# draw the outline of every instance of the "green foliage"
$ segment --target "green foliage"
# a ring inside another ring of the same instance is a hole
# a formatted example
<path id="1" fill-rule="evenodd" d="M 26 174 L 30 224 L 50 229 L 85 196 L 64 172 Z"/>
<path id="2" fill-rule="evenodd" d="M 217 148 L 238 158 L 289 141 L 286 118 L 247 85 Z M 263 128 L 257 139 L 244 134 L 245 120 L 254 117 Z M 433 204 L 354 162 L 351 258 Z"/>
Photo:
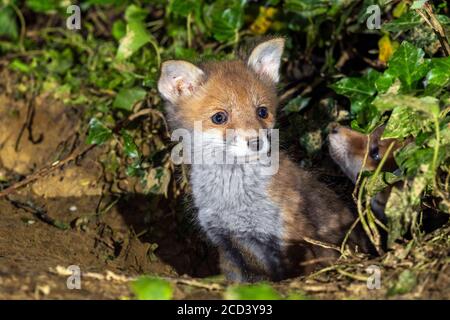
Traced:
<path id="1" fill-rule="evenodd" d="M 151 277 L 143 276 L 131 283 L 131 288 L 133 292 L 138 300 L 168 300 L 172 299 L 173 295 L 173 289 L 172 285 L 168 282 L 162 279 Z"/>
<path id="2" fill-rule="evenodd" d="M 230 1 L 226 0 L 219 0 L 214 2 L 210 5 L 205 7 L 205 21 L 211 30 L 215 38 L 219 41 L 237 40 L 239 31 L 243 24 L 243 13 L 246 2 L 246 0 L 234 0 Z"/>
<path id="3" fill-rule="evenodd" d="M 250 285 L 246 285 L 232 286 L 228 288 L 225 293 L 225 299 L 232 300 L 277 300 L 281 299 L 281 297 L 276 290 L 274 290 L 269 284 L 259 283 L 261 284 Z"/>
<path id="4" fill-rule="evenodd" d="M 415 232 L 420 221 L 419 217 L 423 196 L 428 195 L 436 197 L 443 203 L 448 203 L 448 197 L 441 190 L 442 186 L 439 177 L 442 173 L 448 174 L 448 164 L 450 160 L 449 142 L 446 136 L 450 121 L 446 115 L 449 111 L 444 102 L 448 94 L 449 76 L 449 57 L 435 58 L 426 58 L 424 50 L 404 40 L 388 62 L 388 67 L 382 74 L 370 70 L 362 77 L 346 77 L 331 86 L 337 93 L 347 96 L 351 102 L 351 110 L 356 122 L 352 123 L 355 128 L 368 132 L 387 119 L 383 137 L 403 140 L 409 138 L 416 138 L 394 155 L 401 172 L 397 180 L 404 181 L 402 187 L 394 187 L 391 193 L 385 211 L 388 221 L 388 245 L 392 247 L 393 243 L 411 230 Z M 385 30 L 398 32 L 410 29 L 404 21 L 411 21 L 414 12 L 405 13 L 403 20 L 399 19 L 389 25 Z M 372 182 L 364 185 L 365 191 L 370 198 L 380 191 Z"/>
<path id="5" fill-rule="evenodd" d="M 14 11 L 12 7 L 7 7 L 4 5 L 0 5 L 0 36 L 4 36 L 8 37 L 12 39 L 17 39 L 19 31 L 18 32 L 18 27 L 16 23 L 16 19 Z"/>
<path id="6" fill-rule="evenodd" d="M 146 91 L 143 89 L 139 87 L 134 87 L 132 88 L 124 88 L 119 91 L 113 103 L 113 107 L 115 108 L 122 109 L 127 111 L 131 111 L 134 105 L 138 102 L 142 100 L 143 100 L 146 95 Z"/>
<path id="7" fill-rule="evenodd" d="M 112 131 L 108 128 L 100 121 L 96 118 L 92 118 L 89 123 L 89 133 L 86 142 L 88 144 L 102 144 L 109 140 L 112 136 Z"/>
<path id="8" fill-rule="evenodd" d="M 397 282 L 390 288 L 389 289 L 387 293 L 388 296 L 392 296 L 398 294 L 404 294 L 409 292 L 416 286 L 417 280 L 416 276 L 412 271 L 408 270 L 404 270 L 399 276 Z"/>
<path id="9" fill-rule="evenodd" d="M 404 41 L 395 53 L 389 62 L 390 74 L 398 78 L 401 82 L 403 91 L 408 92 L 417 86 L 418 81 L 424 77 L 429 69 L 429 65 L 430 61 L 428 59 L 424 59 L 424 50 L 415 47 L 407 41 Z"/>

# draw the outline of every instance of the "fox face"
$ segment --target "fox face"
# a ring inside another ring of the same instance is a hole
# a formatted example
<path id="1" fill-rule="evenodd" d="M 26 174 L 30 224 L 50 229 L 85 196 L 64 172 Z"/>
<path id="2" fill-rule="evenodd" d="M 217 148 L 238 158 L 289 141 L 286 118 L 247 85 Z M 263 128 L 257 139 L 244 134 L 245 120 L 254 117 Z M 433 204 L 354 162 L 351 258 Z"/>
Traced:
<path id="1" fill-rule="evenodd" d="M 257 46 L 250 55 L 247 61 L 208 62 L 197 66 L 185 61 L 178 61 L 174 60 L 163 63 L 158 88 L 162 96 L 167 102 L 166 109 L 170 123 L 174 127 L 184 128 L 191 131 L 202 132 L 202 149 L 225 149 L 236 157 L 249 157 L 269 151 L 269 138 L 267 132 L 274 127 L 277 105 L 276 84 L 279 78 L 278 70 L 285 40 L 280 38 L 267 41 Z"/>
<path id="2" fill-rule="evenodd" d="M 329 137 L 329 148 L 330 154 L 333 159 L 340 167 L 347 176 L 355 183 L 360 171 L 372 171 L 376 169 L 386 153 L 391 143 L 394 142 L 392 150 L 387 156 L 386 161 L 383 167 L 384 171 L 393 171 L 397 168 L 393 154 L 395 150 L 399 149 L 402 145 L 400 141 L 393 139 L 381 139 L 385 126 L 379 127 L 369 135 L 366 135 L 342 126 L 336 126 L 332 128 Z M 368 155 L 364 167 L 363 164 L 367 149 Z"/>

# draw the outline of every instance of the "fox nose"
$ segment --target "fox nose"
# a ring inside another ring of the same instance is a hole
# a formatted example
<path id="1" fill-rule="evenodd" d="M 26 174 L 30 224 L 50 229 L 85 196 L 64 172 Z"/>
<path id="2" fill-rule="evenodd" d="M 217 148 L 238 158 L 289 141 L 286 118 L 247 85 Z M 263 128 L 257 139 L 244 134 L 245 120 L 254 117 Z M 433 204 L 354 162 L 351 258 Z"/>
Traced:
<path id="1" fill-rule="evenodd" d="M 247 141 L 249 147 L 251 151 L 260 151 L 262 149 L 263 145 L 262 141 L 258 138 L 253 138 Z"/>

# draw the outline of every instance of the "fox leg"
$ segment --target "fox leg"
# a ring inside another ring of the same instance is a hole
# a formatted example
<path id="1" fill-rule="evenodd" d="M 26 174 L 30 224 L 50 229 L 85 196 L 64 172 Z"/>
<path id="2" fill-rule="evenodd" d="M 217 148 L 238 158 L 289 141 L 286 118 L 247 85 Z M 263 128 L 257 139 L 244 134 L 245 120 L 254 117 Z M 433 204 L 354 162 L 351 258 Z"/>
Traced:
<path id="1" fill-rule="evenodd" d="M 253 236 L 245 236 L 243 237 L 234 237 L 232 240 L 228 239 L 222 242 L 222 246 L 219 250 L 221 270 L 226 276 L 228 280 L 238 282 L 254 282 L 264 280 L 272 280 L 277 281 L 283 279 L 283 273 L 279 251 L 275 244 L 267 241 L 262 241 Z"/>

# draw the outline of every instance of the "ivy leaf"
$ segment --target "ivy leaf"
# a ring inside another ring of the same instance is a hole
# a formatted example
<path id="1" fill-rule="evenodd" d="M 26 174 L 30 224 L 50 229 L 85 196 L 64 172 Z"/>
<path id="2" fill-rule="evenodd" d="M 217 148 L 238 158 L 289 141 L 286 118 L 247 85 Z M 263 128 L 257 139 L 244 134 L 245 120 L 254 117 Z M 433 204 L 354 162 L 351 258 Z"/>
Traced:
<path id="1" fill-rule="evenodd" d="M 124 21 L 122 20 L 118 20 L 114 22 L 112 26 L 112 33 L 113 37 L 117 40 L 119 40 L 126 35 L 126 25 Z"/>
<path id="2" fill-rule="evenodd" d="M 363 77 L 352 77 L 344 78 L 332 85 L 330 87 L 334 90 L 339 94 L 343 95 L 349 98 L 351 102 L 351 112 L 355 114 L 361 111 L 371 101 L 376 93 L 375 81 L 379 78 L 381 74 L 374 70 L 370 69 Z"/>
<path id="3" fill-rule="evenodd" d="M 229 287 L 225 293 L 225 299 L 230 300 L 277 300 L 281 299 L 281 298 L 277 291 L 267 284 L 261 283 L 262 284 L 248 285 L 243 285 L 233 286 Z"/>
<path id="4" fill-rule="evenodd" d="M 383 24 L 382 28 L 384 31 L 393 32 L 393 33 L 397 32 L 410 30 L 422 24 L 421 19 L 419 15 L 415 12 L 411 11 L 404 14 L 399 18 L 393 20 L 384 24 Z"/>
<path id="5" fill-rule="evenodd" d="M 386 205 L 385 212 L 388 222 L 388 247 L 392 247 L 396 240 L 404 236 L 409 229 L 413 221 L 415 221 L 419 211 L 422 194 L 429 182 L 429 175 L 424 173 L 415 177 L 411 184 L 403 188 L 394 187 L 392 190 Z"/>
<path id="6" fill-rule="evenodd" d="M 119 47 L 116 56 L 117 60 L 124 60 L 128 58 L 146 44 L 150 42 L 151 36 L 148 32 L 146 28 L 144 23 L 140 21 L 132 21 L 127 24 L 126 30 L 126 34 L 120 41 Z"/>
<path id="7" fill-rule="evenodd" d="M 144 21 L 148 14 L 148 10 L 142 8 L 136 5 L 132 4 L 127 7 L 125 11 L 125 19 L 127 22 L 138 21 Z"/>
<path id="8" fill-rule="evenodd" d="M 62 5 L 60 0 L 26 0 L 26 5 L 31 9 L 36 12 L 41 12 L 45 13 L 46 12 L 54 11 L 59 8 L 58 7 Z"/>
<path id="9" fill-rule="evenodd" d="M 396 163 L 398 164 L 400 168 L 408 177 L 412 177 L 416 175 L 419 171 L 421 165 L 426 164 L 431 164 L 433 157 L 434 150 L 431 148 L 424 148 L 414 143 L 410 143 L 399 151 L 399 152 L 394 154 Z"/>
<path id="10" fill-rule="evenodd" d="M 140 157 L 137 145 L 135 143 L 132 137 L 129 133 L 122 129 L 121 132 L 122 137 L 124 141 L 124 152 L 126 156 L 133 159 L 137 159 Z"/>
<path id="11" fill-rule="evenodd" d="M 398 294 L 404 294 L 409 292 L 413 290 L 417 283 L 417 278 L 415 274 L 411 271 L 407 269 L 407 270 L 402 271 L 396 283 L 390 288 L 389 289 L 387 293 L 387 296 L 392 296 Z"/>
<path id="12" fill-rule="evenodd" d="M 96 118 L 92 118 L 89 123 L 89 131 L 88 136 L 86 142 L 88 144 L 98 144 L 100 145 L 104 143 L 110 139 L 112 135 L 112 131 L 104 125 L 101 121 Z"/>
<path id="13" fill-rule="evenodd" d="M 132 163 L 127 166 L 126 172 L 128 176 L 144 176 L 144 171 L 142 170 L 141 163 L 140 154 L 137 146 L 134 141 L 132 136 L 126 131 L 123 128 L 120 133 L 121 133 L 124 142 L 124 146 L 123 151 L 127 157 L 133 160 Z"/>
<path id="14" fill-rule="evenodd" d="M 414 10 L 415 9 L 421 9 L 425 4 L 428 0 L 415 0 L 411 6 L 410 9 Z"/>
<path id="15" fill-rule="evenodd" d="M 397 18 L 402 16 L 408 9 L 407 1 L 402 1 L 396 5 L 392 13 L 393 15 L 393 16 Z"/>
<path id="16" fill-rule="evenodd" d="M 405 40 L 392 56 L 389 62 L 389 70 L 391 74 L 397 76 L 400 80 L 405 91 L 410 91 L 415 88 L 418 81 L 425 76 L 428 71 L 430 60 L 428 59 L 424 59 L 424 51 L 421 49 L 414 46 Z"/>
<path id="17" fill-rule="evenodd" d="M 286 0 L 284 4 L 284 9 L 287 11 L 293 12 L 305 18 L 311 18 L 328 13 L 328 12 L 337 10 L 339 7 L 344 5 L 345 1 L 339 1 L 317 0 Z"/>
<path id="18" fill-rule="evenodd" d="M 9 65 L 9 68 L 13 70 L 18 71 L 25 73 L 29 73 L 32 69 L 30 65 L 26 64 L 25 63 L 18 59 L 14 59 Z"/>
<path id="19" fill-rule="evenodd" d="M 416 137 L 421 131 L 424 126 L 425 122 L 430 122 L 429 118 L 418 115 L 415 111 L 410 108 L 406 106 L 397 106 L 393 111 L 386 126 L 382 137 L 387 139 L 389 138 L 398 139 L 405 138 L 411 136 Z"/>
<path id="20" fill-rule="evenodd" d="M 205 21 L 210 29 L 215 39 L 219 41 L 224 42 L 237 39 L 238 32 L 243 24 L 244 10 L 247 0 L 235 0 L 229 1 L 223 0 L 219 0 L 206 7 L 204 13 Z"/>
<path id="21" fill-rule="evenodd" d="M 429 116 L 438 117 L 440 112 L 439 105 L 439 101 L 437 98 L 429 96 L 421 97 L 415 97 L 407 95 L 402 95 L 386 94 L 377 96 L 373 103 L 377 108 L 381 112 L 392 110 L 397 107 L 403 106 L 411 109 L 418 112 L 424 113 Z"/>
<path id="22" fill-rule="evenodd" d="M 375 86 L 379 93 L 386 93 L 388 90 L 394 83 L 396 79 L 396 76 L 389 70 L 391 69 L 387 69 L 375 82 Z"/>
<path id="23" fill-rule="evenodd" d="M 433 58 L 431 61 L 431 69 L 426 77 L 426 81 L 427 85 L 426 90 L 427 93 L 436 93 L 450 84 L 450 57 L 443 58 Z"/>
<path id="24" fill-rule="evenodd" d="M 139 87 L 135 87 L 131 88 L 125 88 L 120 90 L 118 94 L 117 94 L 113 103 L 113 107 L 115 108 L 122 109 L 127 111 L 131 111 L 135 104 L 139 101 L 144 99 L 146 95 L 146 91 L 143 89 Z"/>
<path id="25" fill-rule="evenodd" d="M 172 299 L 173 295 L 173 288 L 171 284 L 167 281 L 162 279 L 151 277 L 143 276 L 131 283 L 131 288 L 133 292 L 139 300 L 168 300 Z"/>
<path id="26" fill-rule="evenodd" d="M 124 37 L 120 41 L 118 51 L 117 49 L 116 59 L 120 61 L 127 59 L 140 49 L 143 46 L 148 43 L 152 40 L 152 36 L 148 31 L 144 22 L 145 19 L 148 14 L 147 11 L 135 5 L 131 5 L 127 7 L 125 14 L 125 20 L 128 22 L 126 28 L 126 33 Z"/>
<path id="27" fill-rule="evenodd" d="M 0 13 L 0 36 L 4 36 L 14 40 L 15 39 L 17 39 L 18 35 L 18 29 L 14 12 L 12 8 L 8 6 L 4 8 L 1 8 Z"/>
<path id="28" fill-rule="evenodd" d="M 171 1 L 170 2 L 169 11 L 180 15 L 186 18 L 189 14 L 197 9 L 201 3 L 200 1 L 192 0 L 173 0 Z"/>

